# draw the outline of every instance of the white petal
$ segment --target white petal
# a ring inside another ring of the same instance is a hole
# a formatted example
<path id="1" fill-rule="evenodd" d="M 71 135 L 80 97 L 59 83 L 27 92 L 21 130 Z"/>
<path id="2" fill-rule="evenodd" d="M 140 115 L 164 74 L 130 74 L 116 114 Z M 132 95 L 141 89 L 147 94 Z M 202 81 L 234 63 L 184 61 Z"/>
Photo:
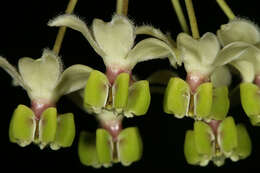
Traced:
<path id="1" fill-rule="evenodd" d="M 68 68 L 63 72 L 59 82 L 55 89 L 54 93 L 55 95 L 55 100 L 58 100 L 61 96 L 84 88 L 86 84 L 87 78 L 88 80 L 89 75 L 92 70 L 93 69 L 89 67 L 84 65 L 79 65 L 79 64 L 77 65 L 73 65 Z"/>
<path id="2" fill-rule="evenodd" d="M 107 23 L 99 19 L 94 19 L 92 26 L 93 28 L 93 33 L 94 37 L 98 44 L 101 48 L 106 54 L 107 58 L 124 58 L 132 47 L 134 42 L 135 37 L 134 32 L 133 24 L 126 18 L 122 16 L 115 15 L 112 19 L 112 21 Z"/>
<path id="3" fill-rule="evenodd" d="M 221 67 L 217 67 L 211 75 L 210 78 L 213 85 L 215 87 L 229 86 L 231 82 L 232 77 L 230 72 L 227 66 L 219 66 Z"/>
<path id="4" fill-rule="evenodd" d="M 164 42 L 160 40 L 153 38 L 149 38 L 139 42 L 129 53 L 127 57 L 128 60 L 132 62 L 133 67 L 136 63 L 149 60 L 160 58 L 166 58 L 170 55 L 175 55 L 175 53 L 171 47 L 170 47 Z"/>
<path id="5" fill-rule="evenodd" d="M 235 42 L 231 43 L 226 46 L 220 51 L 214 64 L 216 66 L 221 66 L 227 64 L 236 60 L 244 60 L 249 62 L 253 64 L 255 70 L 258 72 L 260 71 L 260 49 L 259 49 L 251 44 L 250 44 L 243 42 Z"/>
<path id="6" fill-rule="evenodd" d="M 208 73 L 213 70 L 212 63 L 216 60 L 216 56 L 220 49 L 220 46 L 218 41 L 216 37 L 213 33 L 206 33 L 198 40 L 193 39 L 191 36 L 185 33 L 180 33 L 177 38 L 177 46 L 180 50 L 181 52 L 181 56 L 185 65 L 185 67 L 187 71 L 198 70 L 204 71 Z"/>
<path id="7" fill-rule="evenodd" d="M 74 15 L 64 14 L 66 15 L 63 15 L 59 16 L 54 19 L 50 21 L 49 21 L 48 25 L 51 26 L 65 26 L 78 31 L 82 33 L 85 38 L 87 39 L 90 44 L 98 54 L 102 57 L 106 56 L 105 55 L 105 53 L 100 48 L 95 41 L 92 35 L 84 21 L 82 20 L 78 17 Z"/>
<path id="8" fill-rule="evenodd" d="M 5 58 L 1 57 L 0 58 L 0 67 L 2 67 L 13 79 L 13 83 L 16 85 L 17 84 L 24 88 L 26 90 L 30 90 L 30 89 L 23 80 L 21 76 L 17 71 L 15 67 L 10 64 Z"/>
<path id="9" fill-rule="evenodd" d="M 142 26 L 136 27 L 135 32 L 135 34 L 144 34 L 152 36 L 162 40 L 166 42 L 168 42 L 168 40 L 167 36 L 164 35 L 160 30 L 153 27 L 151 26 L 146 25 Z"/>
<path id="10" fill-rule="evenodd" d="M 233 66 L 239 71 L 242 77 L 244 83 L 245 82 L 253 82 L 254 78 L 255 78 L 255 74 L 253 64 L 247 61 L 239 60 L 235 61 L 234 61 L 230 64 Z"/>
<path id="11" fill-rule="evenodd" d="M 24 81 L 31 89 L 32 90 L 28 93 L 31 99 L 39 98 L 43 98 L 50 99 L 52 92 L 52 91 L 55 87 L 57 83 L 62 69 L 62 65 L 59 57 L 57 56 L 52 52 L 48 50 L 44 50 L 41 58 L 35 60 L 30 58 L 25 57 L 20 59 L 18 65 L 19 71 Z"/>
<path id="12" fill-rule="evenodd" d="M 217 31 L 217 35 L 222 45 L 224 46 L 232 42 L 239 41 L 248 42 L 246 43 L 255 44 L 259 42 L 260 42 L 260 34 L 258 26 L 251 22 L 251 21 L 244 19 L 237 19 L 233 20 L 226 24 L 220 26 L 222 27 Z"/>
<path id="13" fill-rule="evenodd" d="M 174 53 L 168 57 L 171 64 L 173 66 L 176 68 L 177 68 L 176 63 L 179 65 L 183 64 L 181 59 L 179 55 L 178 57 L 178 49 L 175 47 L 177 46 L 175 42 L 170 36 L 171 35 L 166 34 L 166 35 L 161 32 L 160 30 L 153 27 L 152 26 L 144 25 L 145 26 L 136 27 L 135 34 L 144 34 L 152 36 L 161 40 L 165 42 L 172 50 L 173 48 Z"/>

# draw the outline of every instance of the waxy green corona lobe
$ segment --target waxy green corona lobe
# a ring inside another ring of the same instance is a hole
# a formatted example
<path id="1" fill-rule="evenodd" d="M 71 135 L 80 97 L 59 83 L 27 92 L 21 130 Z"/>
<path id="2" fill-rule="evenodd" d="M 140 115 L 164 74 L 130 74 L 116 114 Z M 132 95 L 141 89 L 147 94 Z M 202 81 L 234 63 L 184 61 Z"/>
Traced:
<path id="1" fill-rule="evenodd" d="M 150 97 L 149 82 L 144 80 L 142 81 L 133 82 L 130 85 L 130 77 L 128 73 L 120 73 L 116 79 L 112 86 L 109 82 L 105 74 L 95 70 L 93 70 L 90 75 L 89 79 L 87 81 L 86 87 L 84 93 L 84 101 L 85 109 L 89 112 L 99 113 L 103 110 L 114 110 L 116 114 L 123 114 L 124 116 L 131 117 L 135 115 L 144 115 L 147 111 L 149 107 L 151 95 Z"/>
<path id="2" fill-rule="evenodd" d="M 92 134 L 87 132 L 81 132 L 81 133 L 78 145 L 78 151 L 79 157 L 82 163 L 83 164 L 88 166 L 99 167 L 103 166 L 106 167 L 110 167 L 114 163 L 120 162 L 124 165 L 127 166 L 134 162 L 135 162 L 141 159 L 143 147 L 141 138 L 138 129 L 135 127 L 130 127 L 121 131 L 116 142 L 114 142 L 112 136 L 106 130 L 102 129 L 97 129 L 96 134 Z"/>
<path id="3" fill-rule="evenodd" d="M 178 118 L 182 118 L 185 116 L 192 117 L 196 119 L 201 119 L 208 120 L 210 119 L 223 120 L 227 114 L 229 109 L 229 104 L 228 91 L 227 87 L 221 87 L 213 88 L 212 83 L 203 83 L 198 87 L 196 92 L 192 95 L 189 85 L 183 80 L 179 78 L 175 77 L 176 78 L 171 78 L 167 86 L 164 98 L 164 109 L 166 113 L 174 114 Z"/>
<path id="4" fill-rule="evenodd" d="M 50 145 L 51 148 L 55 150 L 61 147 L 67 147 L 71 146 L 74 139 L 75 133 L 75 128 L 73 114 L 67 114 L 57 115 L 56 108 L 52 107 L 45 110 L 42 114 L 40 119 L 36 121 L 35 115 L 31 109 L 24 105 L 19 105 L 15 111 L 11 120 L 9 131 L 9 137 L 11 142 L 16 143 L 23 147 L 28 145 L 33 142 L 39 145 L 42 150 L 46 145 Z"/>
<path id="5" fill-rule="evenodd" d="M 132 71 L 137 63 L 149 60 L 168 58 L 169 64 L 175 68 L 183 63 L 186 71 L 186 81 L 174 75 L 157 76 L 157 83 L 165 84 L 165 77 L 170 78 L 165 90 L 163 102 L 164 113 L 173 114 L 176 118 L 190 117 L 194 119 L 194 129 L 186 132 L 184 144 L 184 154 L 188 164 L 206 166 L 211 161 L 218 166 L 222 166 L 228 157 L 233 161 L 247 158 L 251 153 L 251 141 L 245 126 L 241 124 L 236 125 L 234 119 L 228 115 L 230 102 L 229 92 L 232 76 L 228 66 L 232 66 L 240 72 L 242 80 L 239 86 L 242 107 L 254 126 L 260 126 L 260 100 L 259 96 L 260 78 L 260 32 L 258 27 L 253 23 L 245 19 L 237 18 L 222 0 L 217 1 L 230 20 L 227 24 L 222 25 L 216 33 L 207 32 L 200 37 L 193 6 L 191 0 L 185 0 L 187 10 L 191 26 L 192 35 L 188 34 L 188 28 L 178 0 L 172 2 L 181 23 L 186 33 L 179 33 L 175 41 L 170 36 L 151 26 L 135 26 L 133 22 L 127 18 L 127 1 L 118 0 L 117 14 L 113 16 L 110 22 L 105 22 L 100 19 L 94 19 L 90 30 L 83 20 L 74 15 L 68 14 L 60 15 L 49 22 L 48 26 L 59 26 L 68 27 L 82 33 L 96 53 L 102 58 L 106 67 L 106 72 L 104 73 L 84 65 L 73 65 L 64 70 L 61 59 L 58 55 L 59 44 L 59 33 L 57 38 L 58 42 L 53 51 L 45 49 L 41 58 L 35 59 L 26 57 L 19 60 L 17 69 L 0 56 L 0 65 L 6 72 L 12 76 L 15 85 L 19 85 L 25 89 L 31 101 L 31 108 L 20 104 L 14 111 L 9 128 L 9 137 L 11 142 L 16 143 L 23 147 L 33 143 L 38 144 L 41 149 L 48 146 L 54 150 L 64 147 L 70 147 L 73 143 L 76 131 L 73 113 L 59 114 L 55 106 L 61 96 L 73 93 L 82 99 L 75 100 L 83 110 L 95 116 L 100 126 L 95 133 L 81 131 L 78 144 L 78 155 L 82 164 L 97 168 L 102 167 L 109 167 L 117 163 L 127 166 L 141 159 L 143 148 L 141 136 L 137 127 L 122 128 L 122 122 L 124 118 L 145 115 L 149 109 L 151 98 L 150 88 L 148 80 L 136 80 Z M 136 43 L 135 37 L 142 34 L 150 36 Z"/>

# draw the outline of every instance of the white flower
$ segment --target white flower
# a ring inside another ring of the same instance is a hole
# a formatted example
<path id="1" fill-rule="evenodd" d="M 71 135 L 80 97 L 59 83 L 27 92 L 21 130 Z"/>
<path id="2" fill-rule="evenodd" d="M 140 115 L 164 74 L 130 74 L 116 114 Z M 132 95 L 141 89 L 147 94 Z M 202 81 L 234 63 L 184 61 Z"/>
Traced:
<path id="1" fill-rule="evenodd" d="M 185 33 L 180 33 L 177 37 L 177 48 L 180 50 L 180 54 L 184 63 L 185 68 L 187 72 L 187 73 L 196 71 L 208 76 L 209 75 L 213 72 L 215 68 L 213 64 L 217 57 L 217 55 L 220 49 L 220 45 L 218 40 L 215 34 L 207 32 L 198 40 L 194 39 L 189 35 Z"/>
<path id="2" fill-rule="evenodd" d="M 253 23 L 247 20 L 243 19 L 235 19 L 226 24 L 221 26 L 220 30 L 217 31 L 217 35 L 221 43 L 224 47 L 219 53 L 217 60 L 214 65 L 217 66 L 221 66 L 225 64 L 229 64 L 235 67 L 241 74 L 243 82 L 254 82 L 255 76 L 260 74 L 260 51 L 259 47 L 260 39 L 260 35 L 259 28 Z"/>
<path id="3" fill-rule="evenodd" d="M 134 41 L 137 33 L 134 31 L 136 30 L 132 22 L 128 18 L 121 16 L 117 15 L 113 16 L 111 22 L 105 22 L 99 19 L 94 19 L 92 26 L 92 30 L 89 30 L 86 24 L 82 20 L 77 17 L 73 15 L 62 15 L 49 22 L 49 26 L 66 26 L 78 31 L 82 33 L 87 40 L 94 49 L 102 58 L 108 70 L 117 73 L 123 71 L 127 72 L 131 72 L 134 66 L 139 62 L 145 61 L 157 58 L 165 58 L 170 56 L 172 59 L 176 59 L 174 51 L 171 47 L 162 40 L 154 38 L 148 38 L 143 40 L 139 42 L 134 46 Z M 170 60 L 175 63 L 178 60 Z"/>
<path id="4" fill-rule="evenodd" d="M 27 92 L 29 96 L 32 101 L 43 100 L 55 104 L 61 96 L 83 88 L 85 87 L 86 81 L 89 75 L 92 70 L 91 68 L 83 65 L 75 65 L 71 66 L 64 71 L 63 72 L 62 64 L 60 58 L 51 51 L 45 49 L 41 58 L 35 60 L 27 57 L 21 58 L 18 63 L 18 71 L 4 58 L 0 57 L 0 66 L 11 75 L 17 85 L 19 85 L 24 88 Z"/>

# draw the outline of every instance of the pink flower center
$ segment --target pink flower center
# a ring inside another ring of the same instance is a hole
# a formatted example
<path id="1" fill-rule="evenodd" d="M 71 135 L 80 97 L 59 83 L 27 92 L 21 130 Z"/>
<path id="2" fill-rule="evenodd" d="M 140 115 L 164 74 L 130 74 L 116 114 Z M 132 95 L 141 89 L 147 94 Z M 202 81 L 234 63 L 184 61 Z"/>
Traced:
<path id="1" fill-rule="evenodd" d="M 33 111 L 35 115 L 36 119 L 36 120 L 40 120 L 40 118 L 42 114 L 47 108 L 51 107 L 55 107 L 57 106 L 53 103 L 49 101 L 43 100 L 39 99 L 41 100 L 33 100 L 31 103 L 31 108 Z"/>
<path id="2" fill-rule="evenodd" d="M 196 90 L 201 84 L 209 81 L 209 78 L 206 76 L 198 72 L 189 72 L 186 77 L 186 80 L 190 87 L 192 93 L 193 95 L 196 91 Z"/>
<path id="3" fill-rule="evenodd" d="M 115 67 L 107 67 L 106 70 L 106 75 L 111 85 L 113 85 L 113 84 L 117 77 L 120 73 L 128 73 L 130 76 L 132 82 L 132 77 L 131 75 L 132 71 L 128 69 L 119 68 Z"/>
<path id="4" fill-rule="evenodd" d="M 117 141 L 118 136 L 120 133 L 122 129 L 122 121 L 120 120 L 112 120 L 110 121 L 106 121 L 108 122 L 101 121 L 100 123 L 101 127 L 108 131 L 112 137 L 114 142 Z"/>
<path id="5" fill-rule="evenodd" d="M 218 128 L 220 124 L 222 121 L 223 120 L 216 120 L 212 119 L 209 123 L 207 123 L 211 128 L 216 138 L 218 134 L 217 135 Z"/>
<path id="6" fill-rule="evenodd" d="M 260 75 L 256 75 L 254 81 L 255 84 L 259 87 L 260 87 Z"/>

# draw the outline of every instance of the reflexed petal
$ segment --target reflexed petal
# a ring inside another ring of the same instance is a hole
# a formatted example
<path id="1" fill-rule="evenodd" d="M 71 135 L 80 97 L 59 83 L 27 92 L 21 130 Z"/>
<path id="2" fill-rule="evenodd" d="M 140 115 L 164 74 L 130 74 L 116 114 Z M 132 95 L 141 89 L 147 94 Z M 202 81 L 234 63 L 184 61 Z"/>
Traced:
<path id="1" fill-rule="evenodd" d="M 45 49 L 41 58 L 35 60 L 30 58 L 21 58 L 18 63 L 19 71 L 25 83 L 32 89 L 28 91 L 28 93 L 31 99 L 43 98 L 47 99 L 51 99 L 53 90 L 56 86 L 62 70 L 62 66 L 60 58 L 53 53 L 54 52 Z"/>
<path id="2" fill-rule="evenodd" d="M 143 149 L 142 140 L 137 127 L 130 127 L 125 129 L 119 134 L 118 138 L 117 149 L 118 153 L 118 157 L 122 164 L 126 166 L 130 165 L 133 162 L 137 161 L 141 159 Z"/>
<path id="3" fill-rule="evenodd" d="M 92 70 L 93 69 L 89 67 L 84 65 L 79 65 L 73 65 L 66 69 L 62 74 L 59 82 L 55 89 L 55 98 L 57 101 L 59 97 L 63 95 L 68 94 L 75 91 L 82 89 L 86 86 L 87 80 Z"/>
<path id="4" fill-rule="evenodd" d="M 2 57 L 0 57 L 0 67 L 2 67 L 13 79 L 15 83 L 17 83 L 24 88 L 24 89 L 29 91 L 30 89 L 24 81 L 21 76 L 17 71 L 15 67 L 10 64 L 7 60 Z"/>
<path id="5" fill-rule="evenodd" d="M 238 61 L 234 61 L 231 63 L 230 64 L 236 68 L 240 73 L 242 77 L 244 83 L 245 82 L 253 82 L 253 81 L 255 77 L 255 71 L 252 63 L 251 63 L 247 61 L 241 60 L 236 60 Z"/>
<path id="6" fill-rule="evenodd" d="M 246 61 L 251 64 L 254 68 L 250 69 L 256 73 L 259 73 L 260 71 L 260 49 L 259 49 L 256 47 L 254 45 L 243 42 L 233 42 L 224 47 L 219 53 L 215 62 L 214 61 L 214 66 L 222 66 L 229 63 L 232 65 L 234 61 Z"/>
<path id="7" fill-rule="evenodd" d="M 164 42 L 168 42 L 168 39 L 165 34 L 163 34 L 160 30 L 153 27 L 154 26 L 145 25 L 143 26 L 136 27 L 135 32 L 135 34 L 144 34 L 149 35 L 164 41 Z"/>
<path id="8" fill-rule="evenodd" d="M 168 57 L 170 62 L 173 67 L 177 68 L 176 64 L 180 65 L 182 64 L 182 60 L 179 55 L 180 54 L 178 49 L 175 47 L 177 46 L 175 42 L 171 37 L 171 36 L 167 34 L 163 34 L 160 30 L 153 27 L 152 26 L 144 25 L 145 26 L 136 27 L 135 33 L 138 34 L 144 34 L 152 36 L 165 42 L 172 50 L 172 55 L 171 53 Z"/>
<path id="9" fill-rule="evenodd" d="M 93 37 L 90 31 L 84 21 L 83 21 L 78 17 L 74 15 L 64 14 L 66 15 L 61 15 L 50 21 L 49 21 L 48 25 L 50 26 L 54 26 L 58 27 L 61 26 L 65 26 L 73 29 L 78 31 L 82 33 L 84 37 L 85 37 L 96 52 L 102 57 L 106 56 L 105 55 L 104 51 L 98 46 Z"/>
<path id="10" fill-rule="evenodd" d="M 255 44 L 259 42 L 260 42 L 260 34 L 258 26 L 256 25 L 252 22 L 248 20 L 244 19 L 237 19 L 233 20 L 226 24 L 220 26 L 222 27 L 217 31 L 217 35 L 222 45 L 224 46 L 232 42 L 239 41 L 247 42 L 247 43 L 251 44 Z"/>
<path id="11" fill-rule="evenodd" d="M 166 58 L 170 56 L 168 55 L 172 55 L 176 60 L 176 56 L 174 51 L 172 47 L 164 42 L 158 39 L 153 38 L 149 38 L 141 41 L 130 51 L 127 57 L 127 58 L 131 63 L 133 67 L 136 63 L 149 60 L 160 58 Z"/>
<path id="12" fill-rule="evenodd" d="M 181 118 L 188 114 L 190 99 L 190 90 L 189 86 L 186 82 L 179 78 L 175 77 L 176 78 L 171 78 L 167 86 L 164 97 L 164 101 L 163 106 L 164 104 L 164 110 L 166 113 L 173 114 L 178 118 Z"/>
<path id="13" fill-rule="evenodd" d="M 10 124 L 9 131 L 9 135 L 10 141 L 14 143 L 18 143 L 19 145 L 24 147 L 25 146 L 29 145 L 34 139 L 36 127 L 36 123 L 35 116 L 32 110 L 26 106 L 24 105 L 19 105 L 15 110 L 12 117 Z"/>

